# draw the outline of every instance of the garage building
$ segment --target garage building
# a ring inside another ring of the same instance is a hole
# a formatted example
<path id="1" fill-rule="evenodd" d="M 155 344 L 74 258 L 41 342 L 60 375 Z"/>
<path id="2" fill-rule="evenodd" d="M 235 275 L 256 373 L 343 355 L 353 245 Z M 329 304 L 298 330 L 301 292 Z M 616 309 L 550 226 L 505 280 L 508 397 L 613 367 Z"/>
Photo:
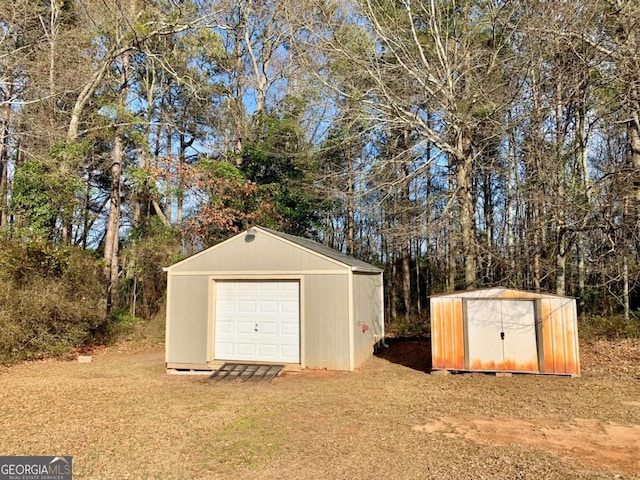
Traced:
<path id="1" fill-rule="evenodd" d="M 372 354 L 374 345 L 384 338 L 383 270 L 307 239 L 256 226 L 167 268 L 166 365 L 168 369 L 212 370 L 224 362 L 281 364 L 313 369 L 355 370 Z"/>
<path id="2" fill-rule="evenodd" d="M 430 297 L 431 323 L 432 369 L 437 370 L 504 372 L 520 372 L 580 376 L 580 369 L 576 306 L 575 298 L 498 287 L 436 295 Z"/>

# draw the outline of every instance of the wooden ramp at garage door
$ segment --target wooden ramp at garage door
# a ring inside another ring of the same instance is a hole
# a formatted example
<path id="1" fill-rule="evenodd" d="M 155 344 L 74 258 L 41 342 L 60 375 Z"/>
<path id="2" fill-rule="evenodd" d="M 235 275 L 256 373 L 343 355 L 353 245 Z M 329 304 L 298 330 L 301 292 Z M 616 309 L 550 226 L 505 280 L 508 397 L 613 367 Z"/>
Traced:
<path id="1" fill-rule="evenodd" d="M 229 382 L 238 379 L 242 381 L 248 381 L 253 382 L 262 381 L 269 382 L 279 374 L 284 365 L 265 365 L 251 364 L 225 363 L 209 377 L 211 381 L 220 382 Z"/>

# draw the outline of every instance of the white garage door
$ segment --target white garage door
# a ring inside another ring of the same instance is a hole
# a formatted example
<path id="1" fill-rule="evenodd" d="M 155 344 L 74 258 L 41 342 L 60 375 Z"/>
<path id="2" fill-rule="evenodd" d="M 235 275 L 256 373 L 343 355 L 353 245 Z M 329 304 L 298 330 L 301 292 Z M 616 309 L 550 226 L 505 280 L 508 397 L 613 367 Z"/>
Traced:
<path id="1" fill-rule="evenodd" d="M 286 363 L 300 363 L 300 332 L 299 281 L 216 281 L 215 331 L 215 360 L 256 361 Z"/>

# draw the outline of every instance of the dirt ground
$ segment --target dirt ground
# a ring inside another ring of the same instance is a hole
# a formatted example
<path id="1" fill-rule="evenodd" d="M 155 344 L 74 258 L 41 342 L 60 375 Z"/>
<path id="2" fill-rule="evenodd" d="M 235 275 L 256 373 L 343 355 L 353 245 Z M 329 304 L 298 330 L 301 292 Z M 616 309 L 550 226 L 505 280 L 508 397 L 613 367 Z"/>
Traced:
<path id="1" fill-rule="evenodd" d="M 600 342 L 581 345 L 582 378 L 519 375 L 504 378 L 481 374 L 429 375 L 429 343 L 422 340 L 396 341 L 354 373 L 309 371 L 281 376 L 270 383 L 211 384 L 204 377 L 167 375 L 163 367 L 163 346 L 110 348 L 93 355 L 93 363 L 53 360 L 27 363 L 0 370 L 0 454 L 5 455 L 73 455 L 75 479 L 434 479 L 640 479 L 640 341 Z"/>

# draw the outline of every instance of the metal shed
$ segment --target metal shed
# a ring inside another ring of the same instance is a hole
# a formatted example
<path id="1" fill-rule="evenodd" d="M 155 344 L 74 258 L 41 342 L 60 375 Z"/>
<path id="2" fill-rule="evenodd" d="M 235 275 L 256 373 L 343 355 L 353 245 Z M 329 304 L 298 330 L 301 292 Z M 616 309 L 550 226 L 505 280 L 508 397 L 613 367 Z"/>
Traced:
<path id="1" fill-rule="evenodd" d="M 433 370 L 474 371 L 497 372 L 501 371 L 580 376 L 580 369 L 576 306 L 575 299 L 561 296 L 498 287 L 436 295 L 430 298 L 431 324 L 432 366 Z"/>
<path id="2" fill-rule="evenodd" d="M 211 370 L 226 361 L 295 365 L 301 368 L 341 370 L 350 371 L 358 367 L 372 354 L 374 344 L 384 338 L 383 270 L 307 239 L 256 226 L 167 268 L 166 365 L 168 369 Z"/>

